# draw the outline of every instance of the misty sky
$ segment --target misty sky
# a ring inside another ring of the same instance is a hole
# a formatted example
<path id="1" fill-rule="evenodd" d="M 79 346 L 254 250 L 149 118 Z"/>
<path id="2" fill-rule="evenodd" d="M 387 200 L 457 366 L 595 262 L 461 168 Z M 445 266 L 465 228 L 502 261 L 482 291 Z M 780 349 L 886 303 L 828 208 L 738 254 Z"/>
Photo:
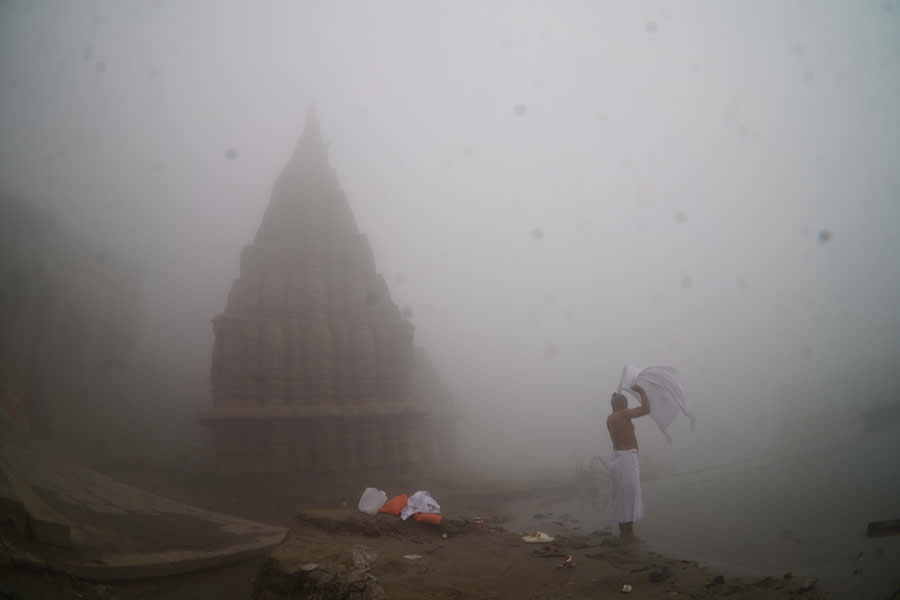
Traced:
<path id="1" fill-rule="evenodd" d="M 56 2 L 0 1 L 0 186 L 58 211 L 70 225 L 130 258 L 143 277 L 146 311 L 144 350 L 189 367 L 206 386 L 214 315 L 222 311 L 242 246 L 252 241 L 276 176 L 292 152 L 308 107 L 315 104 L 338 176 L 398 305 L 412 307 L 417 339 L 455 390 L 470 453 L 505 439 L 527 440 L 526 460 L 608 449 L 602 418 L 623 363 L 678 365 L 700 413 L 695 436 L 676 426 L 676 446 L 699 452 L 744 431 L 746 444 L 770 442 L 753 437 L 760 422 L 825 422 L 829 410 L 858 414 L 866 405 L 896 400 L 900 351 L 900 168 L 900 4 L 897 0 L 856 2 L 324 2 Z M 660 448 L 662 436 L 645 422 L 638 428 L 643 446 Z"/>

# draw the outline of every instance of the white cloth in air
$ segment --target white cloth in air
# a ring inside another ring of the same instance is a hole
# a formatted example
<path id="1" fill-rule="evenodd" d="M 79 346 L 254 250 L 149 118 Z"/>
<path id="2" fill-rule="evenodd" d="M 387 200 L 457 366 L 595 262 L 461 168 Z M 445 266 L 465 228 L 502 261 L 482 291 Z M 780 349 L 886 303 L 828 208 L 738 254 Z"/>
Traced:
<path id="1" fill-rule="evenodd" d="M 614 451 L 610 464 L 612 490 L 611 507 L 611 518 L 614 523 L 622 523 L 638 521 L 643 518 L 644 514 L 640 482 L 640 473 L 637 449 Z"/>
<path id="2" fill-rule="evenodd" d="M 677 369 L 670 366 L 650 366 L 642 370 L 627 364 L 623 369 L 618 388 L 620 393 L 631 388 L 635 384 L 639 384 L 646 392 L 650 406 L 650 414 L 661 430 L 671 445 L 672 441 L 668 429 L 675 420 L 679 413 L 683 413 L 690 421 L 691 432 L 695 428 L 695 412 L 693 407 L 686 397 L 680 383 Z"/>
<path id="3" fill-rule="evenodd" d="M 405 520 L 416 513 L 427 513 L 440 514 L 440 506 L 431 496 L 428 491 L 418 491 L 409 497 L 407 505 L 401 511 L 400 515 L 401 519 Z"/>

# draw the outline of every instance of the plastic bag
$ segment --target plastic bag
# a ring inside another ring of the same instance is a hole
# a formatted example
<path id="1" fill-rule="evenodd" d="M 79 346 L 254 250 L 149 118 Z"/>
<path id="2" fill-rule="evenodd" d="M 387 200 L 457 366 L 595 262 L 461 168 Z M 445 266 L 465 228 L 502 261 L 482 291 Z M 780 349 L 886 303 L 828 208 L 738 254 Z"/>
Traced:
<path id="1" fill-rule="evenodd" d="M 401 519 L 405 520 L 416 513 L 425 513 L 440 514 L 440 506 L 431 496 L 428 491 L 416 491 L 409 499 L 407 504 L 400 514 Z"/>
<path id="2" fill-rule="evenodd" d="M 359 511 L 371 515 L 375 515 L 378 511 L 388 500 L 387 494 L 383 491 L 373 488 L 366 488 L 361 497 L 358 504 Z"/>

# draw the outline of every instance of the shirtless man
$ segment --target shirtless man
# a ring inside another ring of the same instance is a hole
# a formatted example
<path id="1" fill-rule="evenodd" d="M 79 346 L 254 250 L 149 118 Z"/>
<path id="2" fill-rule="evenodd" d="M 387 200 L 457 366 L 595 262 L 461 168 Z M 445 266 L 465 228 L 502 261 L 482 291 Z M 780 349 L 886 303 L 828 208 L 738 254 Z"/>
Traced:
<path id="1" fill-rule="evenodd" d="M 643 517 L 643 509 L 640 485 L 640 475 L 638 459 L 638 447 L 632 419 L 649 414 L 650 410 L 649 401 L 645 391 L 640 385 L 635 385 L 630 388 L 641 396 L 641 406 L 629 409 L 627 405 L 627 398 L 621 393 L 614 393 L 611 399 L 612 412 L 607 419 L 607 426 L 614 449 L 612 463 L 610 468 L 612 489 L 611 513 L 613 518 L 619 525 L 620 537 L 627 543 L 639 542 L 633 531 L 633 523 Z"/>

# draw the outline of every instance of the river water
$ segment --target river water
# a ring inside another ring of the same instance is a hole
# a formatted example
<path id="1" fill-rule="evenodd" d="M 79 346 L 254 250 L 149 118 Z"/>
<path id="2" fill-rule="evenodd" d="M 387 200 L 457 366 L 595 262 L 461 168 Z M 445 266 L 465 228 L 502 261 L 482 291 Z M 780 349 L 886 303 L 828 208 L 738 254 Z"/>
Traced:
<path id="1" fill-rule="evenodd" d="M 669 474 L 643 484 L 646 517 L 635 529 L 656 550 L 671 557 L 688 558 L 736 575 L 780 575 L 787 572 L 819 578 L 820 585 L 837 598 L 889 598 L 900 586 L 900 537 L 865 538 L 866 524 L 871 521 L 900 519 L 900 437 L 887 431 L 877 436 L 858 436 L 788 454 L 770 455 Z M 539 529 L 557 534 L 572 528 L 584 533 L 611 526 L 604 502 L 577 497 L 564 499 L 546 499 L 511 507 L 516 518 L 509 526 L 521 530 Z M 535 520 L 534 514 L 550 512 L 554 516 Z M 562 518 L 565 526 L 551 523 Z"/>

